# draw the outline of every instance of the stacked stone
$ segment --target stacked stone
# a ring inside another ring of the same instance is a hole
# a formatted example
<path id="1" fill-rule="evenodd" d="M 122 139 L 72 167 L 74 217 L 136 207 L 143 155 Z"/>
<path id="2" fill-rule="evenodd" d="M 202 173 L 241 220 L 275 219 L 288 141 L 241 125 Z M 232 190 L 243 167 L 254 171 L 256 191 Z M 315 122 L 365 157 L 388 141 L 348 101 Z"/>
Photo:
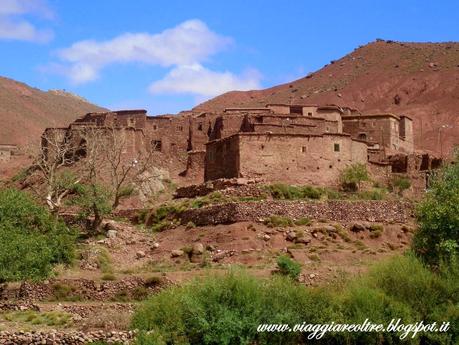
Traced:
<path id="1" fill-rule="evenodd" d="M 89 344 L 96 341 L 103 341 L 109 343 L 132 344 L 136 333 L 135 331 L 104 332 L 106 331 L 81 332 L 73 331 L 71 332 L 52 330 L 50 331 L 33 331 L 29 332 L 21 331 L 12 332 L 6 331 L 0 331 L 0 345 L 33 345 L 37 344 L 46 345 L 72 345 Z"/>

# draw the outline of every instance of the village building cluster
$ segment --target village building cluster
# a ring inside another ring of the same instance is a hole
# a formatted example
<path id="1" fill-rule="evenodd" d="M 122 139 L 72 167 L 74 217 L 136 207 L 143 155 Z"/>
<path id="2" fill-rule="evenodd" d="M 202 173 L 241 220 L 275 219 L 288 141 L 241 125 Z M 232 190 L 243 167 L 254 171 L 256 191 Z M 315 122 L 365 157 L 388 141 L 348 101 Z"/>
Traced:
<path id="1" fill-rule="evenodd" d="M 377 178 L 383 179 L 392 173 L 422 175 L 441 164 L 441 160 L 427 153 L 416 152 L 414 148 L 412 119 L 407 116 L 388 113 L 374 114 L 363 114 L 354 109 L 332 105 L 302 105 L 268 104 L 264 107 L 254 108 L 229 108 L 219 112 L 203 112 L 187 111 L 174 115 L 148 116 L 145 110 L 128 110 L 86 114 L 65 128 L 52 128 L 45 131 L 56 133 L 65 140 L 78 137 L 78 131 L 89 126 L 113 128 L 122 132 L 128 143 L 125 154 L 133 158 L 141 151 L 155 151 L 159 157 L 158 162 L 166 166 L 181 184 L 196 183 L 224 178 L 256 178 L 266 181 L 329 186 L 337 184 L 340 173 L 345 167 L 355 163 L 366 164 L 370 172 Z"/>

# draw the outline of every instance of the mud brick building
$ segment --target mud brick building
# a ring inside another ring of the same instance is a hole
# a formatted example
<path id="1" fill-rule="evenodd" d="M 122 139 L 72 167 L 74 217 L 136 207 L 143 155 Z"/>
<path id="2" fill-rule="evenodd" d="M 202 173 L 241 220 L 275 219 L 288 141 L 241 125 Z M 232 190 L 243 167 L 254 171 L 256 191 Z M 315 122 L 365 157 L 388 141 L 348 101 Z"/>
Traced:
<path id="1" fill-rule="evenodd" d="M 239 177 L 260 178 L 270 182 L 281 182 L 301 184 L 332 185 L 337 183 L 340 172 L 348 165 L 356 163 L 367 164 L 371 173 L 380 177 L 393 173 L 415 173 L 437 167 L 440 162 L 428 153 L 414 152 L 412 121 L 408 116 L 391 114 L 362 114 L 354 109 L 335 106 L 268 104 L 264 107 L 252 108 L 229 108 L 219 112 L 205 112 L 185 111 L 175 115 L 148 116 L 145 110 L 127 110 L 87 114 L 64 128 L 46 129 L 67 140 L 78 140 L 78 131 L 88 126 L 115 129 L 122 132 L 128 143 L 125 154 L 134 157 L 141 151 L 154 150 L 161 158 L 157 161 L 170 171 L 173 179 L 180 184 L 197 183 L 213 179 Z"/>

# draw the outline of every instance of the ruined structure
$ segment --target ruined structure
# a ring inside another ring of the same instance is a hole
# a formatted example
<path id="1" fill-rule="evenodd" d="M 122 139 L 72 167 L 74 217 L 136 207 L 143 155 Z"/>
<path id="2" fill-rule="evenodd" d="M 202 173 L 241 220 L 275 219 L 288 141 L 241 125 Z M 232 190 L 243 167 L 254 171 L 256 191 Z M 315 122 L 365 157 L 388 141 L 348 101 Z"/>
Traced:
<path id="1" fill-rule="evenodd" d="M 264 107 L 252 108 L 228 108 L 221 112 L 199 112 L 187 111 L 174 115 L 148 116 L 145 110 L 130 110 L 87 114 L 65 128 L 46 130 L 59 132 L 62 138 L 78 138 L 78 131 L 88 126 L 108 127 L 123 131 L 128 143 L 125 153 L 134 157 L 139 151 L 154 150 L 161 158 L 160 163 L 166 167 L 180 184 L 195 183 L 222 178 L 256 178 L 272 182 L 282 182 L 299 184 L 336 185 L 340 173 L 346 166 L 356 163 L 367 164 L 371 173 L 379 179 L 387 178 L 388 174 L 427 171 L 438 166 L 440 162 L 427 153 L 416 153 L 414 149 L 412 120 L 408 116 L 391 114 L 362 114 L 354 109 L 333 106 L 269 104 Z"/>
<path id="2" fill-rule="evenodd" d="M 0 162 L 6 162 L 10 161 L 11 157 L 16 154 L 18 153 L 18 148 L 16 145 L 4 144 L 0 144 Z"/>

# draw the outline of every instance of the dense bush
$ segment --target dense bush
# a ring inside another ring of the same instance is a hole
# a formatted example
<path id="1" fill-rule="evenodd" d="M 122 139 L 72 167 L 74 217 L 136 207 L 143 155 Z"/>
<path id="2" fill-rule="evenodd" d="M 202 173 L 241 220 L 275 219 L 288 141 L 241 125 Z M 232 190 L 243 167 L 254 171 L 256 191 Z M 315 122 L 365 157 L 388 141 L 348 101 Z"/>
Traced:
<path id="1" fill-rule="evenodd" d="M 410 188 L 411 186 L 411 182 L 409 178 L 407 177 L 397 176 L 392 179 L 391 184 L 392 189 L 398 193 L 400 195 L 402 195 L 404 191 Z"/>
<path id="2" fill-rule="evenodd" d="M 354 191 L 359 190 L 361 182 L 368 181 L 369 177 L 366 165 L 362 163 L 355 163 L 345 168 L 342 172 L 340 177 L 342 186 L 345 190 Z"/>
<path id="3" fill-rule="evenodd" d="M 297 186 L 278 183 L 274 184 L 265 186 L 265 190 L 269 192 L 274 199 L 296 200 L 299 199 L 319 199 L 325 193 L 322 189 L 310 186 Z"/>
<path id="4" fill-rule="evenodd" d="M 289 257 L 285 255 L 282 255 L 277 258 L 277 264 L 279 273 L 285 276 L 287 276 L 295 280 L 297 280 L 301 272 L 301 265 L 297 262 Z"/>
<path id="5" fill-rule="evenodd" d="M 36 204 L 26 193 L 11 189 L 0 190 L 0 281 L 15 281 L 25 279 L 39 279 L 48 276 L 54 264 L 62 263 L 67 264 L 72 260 L 74 252 L 74 245 L 76 234 L 59 221 L 44 208 Z"/>
<path id="6" fill-rule="evenodd" d="M 446 262 L 457 265 L 459 264 L 459 163 L 444 167 L 431 182 L 431 187 L 424 199 L 417 208 L 417 220 L 419 225 L 419 229 L 415 234 L 413 241 L 413 250 L 428 263 L 437 266 L 442 262 Z M 459 159 L 459 153 L 456 156 L 456 163 Z"/>
<path id="7" fill-rule="evenodd" d="M 401 318 L 404 323 L 451 321 L 451 330 L 447 333 L 423 333 L 414 338 L 406 338 L 403 344 L 456 344 L 459 340 L 459 290 L 459 272 L 454 270 L 437 274 L 432 272 L 413 256 L 409 255 L 394 258 L 387 262 L 380 263 L 364 276 L 351 282 L 339 282 L 320 288 L 307 288 L 291 280 L 278 276 L 271 279 L 257 279 L 240 272 L 231 272 L 222 277 L 210 276 L 196 280 L 186 285 L 165 290 L 147 300 L 134 315 L 132 326 L 143 331 L 153 330 L 152 336 L 142 332 L 137 344 L 301 344 L 310 343 L 306 333 L 292 332 L 279 333 L 257 332 L 258 325 L 265 323 L 275 324 L 318 323 L 361 323 L 368 318 L 371 322 L 388 324 L 391 320 Z M 319 344 L 397 344 L 402 342 L 396 333 L 339 333 L 327 333 L 323 338 L 313 342 Z"/>

